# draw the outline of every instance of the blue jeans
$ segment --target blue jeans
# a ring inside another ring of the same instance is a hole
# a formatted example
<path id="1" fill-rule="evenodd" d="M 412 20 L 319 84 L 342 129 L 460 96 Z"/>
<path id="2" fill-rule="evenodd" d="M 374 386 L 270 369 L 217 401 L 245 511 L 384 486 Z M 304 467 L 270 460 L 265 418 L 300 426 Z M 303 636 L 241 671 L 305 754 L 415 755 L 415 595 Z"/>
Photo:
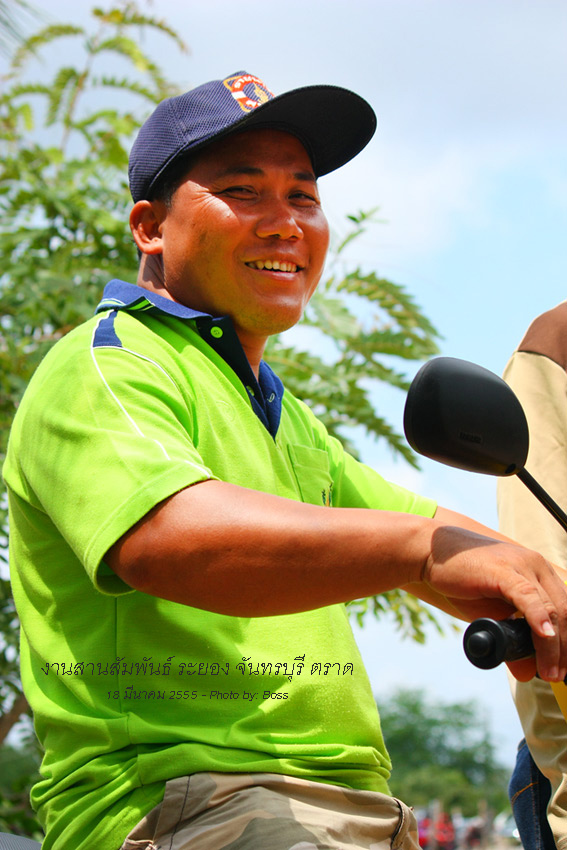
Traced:
<path id="1" fill-rule="evenodd" d="M 541 773 L 533 760 L 524 738 L 519 744 L 515 767 L 509 784 L 508 791 L 513 812 L 523 847 L 527 850 L 557 850 L 547 818 L 547 805 L 550 799 L 551 787 L 548 779 Z"/>

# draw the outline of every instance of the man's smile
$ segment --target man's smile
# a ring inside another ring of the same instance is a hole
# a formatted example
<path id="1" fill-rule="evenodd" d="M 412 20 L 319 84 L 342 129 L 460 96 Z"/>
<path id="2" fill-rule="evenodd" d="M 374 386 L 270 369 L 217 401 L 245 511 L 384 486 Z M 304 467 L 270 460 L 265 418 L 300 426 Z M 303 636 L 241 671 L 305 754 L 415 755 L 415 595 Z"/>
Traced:
<path id="1" fill-rule="evenodd" d="M 248 267 L 260 270 L 280 271 L 281 272 L 294 273 L 303 268 L 292 262 L 287 262 L 275 260 L 257 260 L 255 261 L 245 262 Z"/>

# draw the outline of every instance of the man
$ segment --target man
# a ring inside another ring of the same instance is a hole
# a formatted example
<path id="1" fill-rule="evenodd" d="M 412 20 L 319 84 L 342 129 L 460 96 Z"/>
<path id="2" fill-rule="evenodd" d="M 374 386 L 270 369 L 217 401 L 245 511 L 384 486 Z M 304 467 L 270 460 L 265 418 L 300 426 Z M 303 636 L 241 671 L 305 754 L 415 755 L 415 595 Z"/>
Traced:
<path id="1" fill-rule="evenodd" d="M 507 365 L 503 375 L 522 403 L 530 429 L 530 446 L 526 468 L 563 508 L 566 503 L 567 459 L 567 374 L 567 303 L 563 302 L 534 320 Z M 528 683 L 511 680 L 513 694 L 526 737 L 519 749 L 516 767 L 510 787 L 514 811 L 524 846 L 531 850 L 566 847 L 567 838 L 567 726 L 549 683 L 534 679 Z M 567 533 L 519 481 L 506 478 L 498 483 L 498 502 L 500 530 L 523 544 L 537 549 L 563 570 L 567 572 Z"/>
<path id="2" fill-rule="evenodd" d="M 389 763 L 372 694 L 341 603 L 402 585 L 465 619 L 482 614 L 502 617 L 519 608 L 533 628 L 539 674 L 550 681 L 564 677 L 567 664 L 567 601 L 563 586 L 544 558 L 496 537 L 478 524 L 393 485 L 349 457 L 301 402 L 289 395 L 262 358 L 267 338 L 297 323 L 321 276 L 329 238 L 316 179 L 354 156 L 371 138 L 376 122 L 369 105 L 351 92 L 328 86 L 306 87 L 274 98 L 261 80 L 243 71 L 160 104 L 141 130 L 130 156 L 131 229 L 141 256 L 138 284 L 110 281 L 95 318 L 62 339 L 38 369 L 16 416 L 4 475 L 9 488 L 14 591 L 22 624 L 22 675 L 46 758 L 32 799 L 47 830 L 45 849 L 68 850 L 170 847 L 174 850 L 416 847 L 415 821 L 408 807 L 388 796 Z M 524 678 L 536 673 L 531 660 L 514 668 Z"/>

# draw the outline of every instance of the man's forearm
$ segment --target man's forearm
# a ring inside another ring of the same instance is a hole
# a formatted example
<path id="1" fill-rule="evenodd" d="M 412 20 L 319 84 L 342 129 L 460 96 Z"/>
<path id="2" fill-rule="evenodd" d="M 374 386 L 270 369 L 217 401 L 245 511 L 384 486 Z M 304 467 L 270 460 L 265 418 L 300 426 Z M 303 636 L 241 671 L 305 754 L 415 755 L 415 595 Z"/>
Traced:
<path id="1" fill-rule="evenodd" d="M 229 615 L 248 617 L 288 614 L 373 595 L 404 585 L 421 598 L 468 620 L 480 616 L 505 617 L 518 610 L 525 615 L 533 631 L 540 675 L 554 680 L 567 672 L 567 598 L 564 586 L 544 557 L 506 541 L 502 536 L 461 515 L 441 508 L 434 519 L 374 510 L 319 507 L 253 491 L 220 481 L 206 481 L 185 489 L 156 507 L 111 548 L 106 560 L 115 572 L 129 585 L 141 591 L 176 602 Z M 521 677 L 534 676 L 535 667 L 531 661 L 520 669 Z"/>
<path id="2" fill-rule="evenodd" d="M 413 515 L 357 509 L 326 508 L 305 504 L 216 481 L 206 481 L 182 491 L 156 508 L 111 549 L 105 560 L 130 585 L 142 591 L 188 605 L 237 616 L 268 616 L 297 612 L 375 594 L 419 579 L 431 545 L 432 521 Z"/>
<path id="3" fill-rule="evenodd" d="M 107 552 L 106 562 L 129 585 L 142 592 L 182 604 L 232 616 L 261 617 L 290 614 L 374 595 L 400 586 L 454 616 L 469 620 L 482 616 L 504 618 L 518 611 L 526 616 L 533 633 L 539 675 L 551 681 L 562 680 L 567 672 L 567 599 L 564 585 L 546 559 L 467 517 L 441 507 L 433 518 L 378 510 L 320 507 L 266 494 L 218 481 L 206 481 L 180 491 L 150 512 Z M 509 665 L 518 679 L 530 679 L 537 670 L 533 658 Z"/>

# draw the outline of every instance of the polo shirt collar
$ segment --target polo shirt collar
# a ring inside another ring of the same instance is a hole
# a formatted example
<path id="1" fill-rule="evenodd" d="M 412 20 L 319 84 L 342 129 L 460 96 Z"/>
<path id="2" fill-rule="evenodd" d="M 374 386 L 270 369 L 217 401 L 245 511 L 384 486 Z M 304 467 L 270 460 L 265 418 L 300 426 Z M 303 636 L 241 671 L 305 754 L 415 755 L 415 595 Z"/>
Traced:
<path id="1" fill-rule="evenodd" d="M 214 317 L 210 314 L 195 310 L 137 285 L 114 279 L 105 286 L 102 298 L 95 312 L 123 310 L 133 313 L 159 313 L 183 320 L 193 320 L 200 335 L 225 361 L 233 370 L 246 388 L 252 408 L 274 439 L 278 429 L 281 416 L 281 406 L 284 389 L 281 381 L 265 362 L 261 360 L 258 381 L 249 364 L 229 316 Z"/>
<path id="2" fill-rule="evenodd" d="M 158 312 L 182 319 L 195 319 L 199 317 L 213 318 L 208 314 L 194 310 L 137 285 L 125 282 L 114 278 L 105 287 L 102 298 L 95 311 L 97 313 L 108 310 L 126 310 L 130 312 L 143 311 Z"/>

